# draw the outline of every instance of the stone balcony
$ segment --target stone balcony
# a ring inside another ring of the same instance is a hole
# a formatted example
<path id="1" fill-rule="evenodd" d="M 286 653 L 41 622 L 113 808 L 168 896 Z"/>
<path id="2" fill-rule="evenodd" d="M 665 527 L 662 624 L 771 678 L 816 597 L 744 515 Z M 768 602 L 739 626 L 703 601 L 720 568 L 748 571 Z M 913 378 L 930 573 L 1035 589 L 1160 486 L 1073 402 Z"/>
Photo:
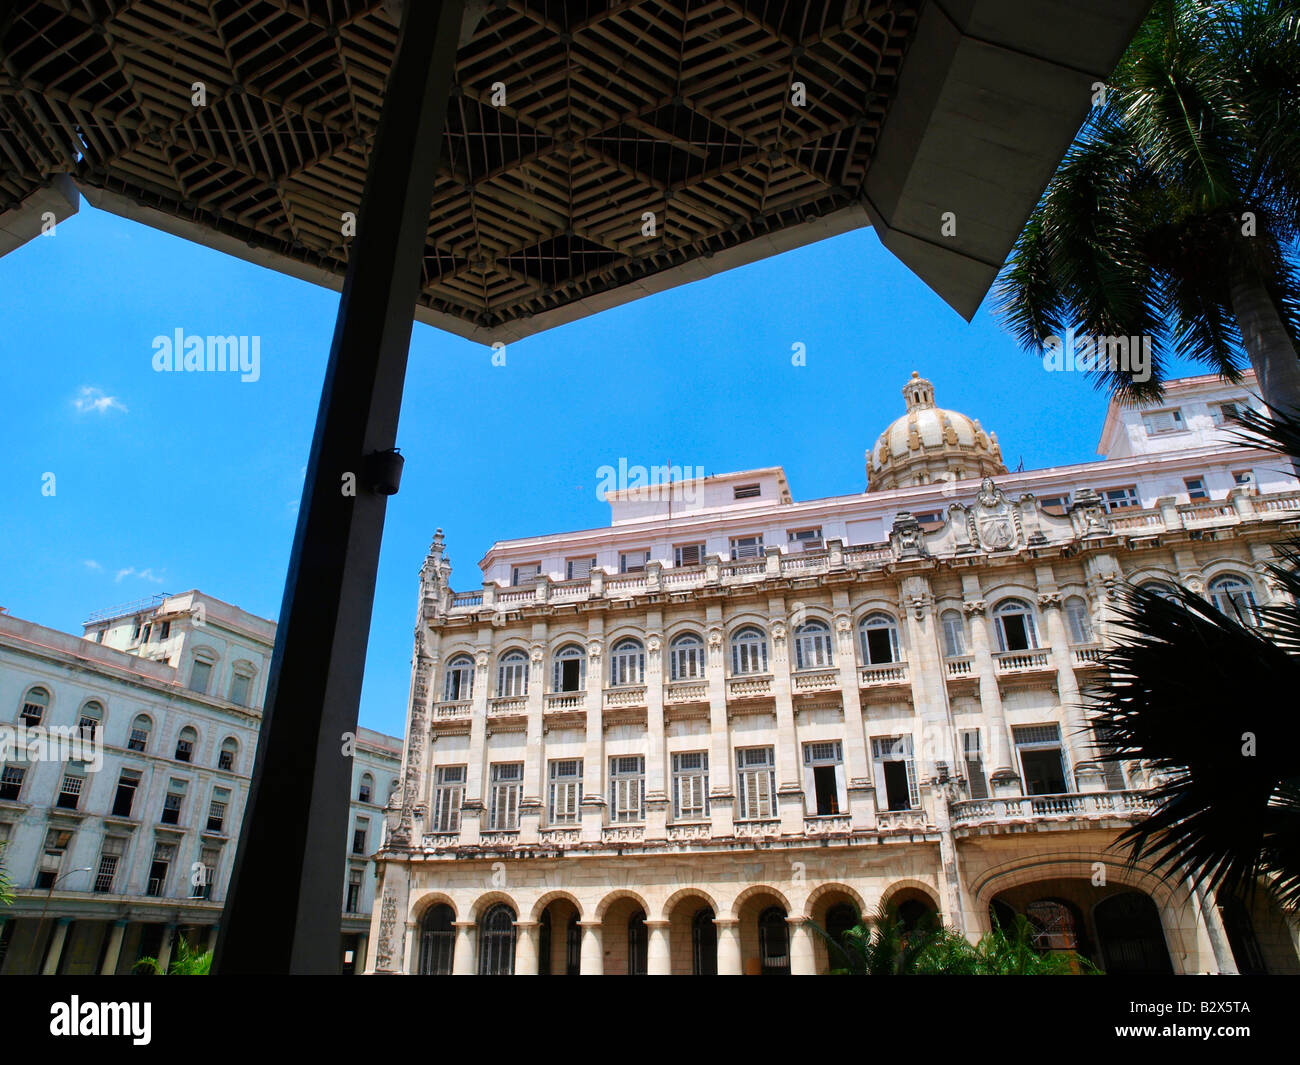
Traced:
<path id="1" fill-rule="evenodd" d="M 908 810 L 878 810 L 876 815 L 878 831 L 884 832 L 926 829 L 929 821 L 926 811 L 922 809 L 910 809 Z"/>
<path id="2" fill-rule="evenodd" d="M 792 676 L 792 689 L 795 694 L 814 693 L 835 690 L 839 689 L 840 679 L 839 670 L 834 668 L 826 669 L 808 670 L 796 672 Z"/>
<path id="3" fill-rule="evenodd" d="M 895 662 L 876 665 L 864 665 L 858 668 L 860 688 L 902 687 L 910 686 L 908 662 Z"/>
<path id="4" fill-rule="evenodd" d="M 433 717 L 435 721 L 454 720 L 464 719 L 468 720 L 471 715 L 472 703 L 466 699 L 465 701 L 451 701 L 435 703 L 433 707 Z"/>
<path id="5" fill-rule="evenodd" d="M 1014 651 L 996 652 L 992 655 L 996 673 L 999 678 L 1007 676 L 1039 676 L 1053 674 L 1055 669 L 1051 659 L 1051 647 L 1041 647 Z"/>
<path id="6" fill-rule="evenodd" d="M 769 675 L 747 675 L 728 677 L 726 681 L 727 699 L 732 700 L 743 700 L 768 699 L 773 697 L 773 676 Z"/>
<path id="7" fill-rule="evenodd" d="M 569 713 L 585 711 L 587 694 L 585 690 L 577 691 L 545 693 L 544 698 L 544 710 L 545 714 L 560 713 Z"/>
<path id="8" fill-rule="evenodd" d="M 668 705 L 674 705 L 696 703 L 708 703 L 708 683 L 704 680 L 670 682 L 665 686 L 664 695 L 664 702 Z"/>
<path id="9" fill-rule="evenodd" d="M 966 800 L 953 803 L 950 809 L 951 822 L 955 828 L 978 828 L 991 826 L 1084 819 L 1137 818 L 1145 816 L 1154 810 L 1155 803 L 1148 793 L 1135 791 L 1078 793 L 993 799 Z"/>

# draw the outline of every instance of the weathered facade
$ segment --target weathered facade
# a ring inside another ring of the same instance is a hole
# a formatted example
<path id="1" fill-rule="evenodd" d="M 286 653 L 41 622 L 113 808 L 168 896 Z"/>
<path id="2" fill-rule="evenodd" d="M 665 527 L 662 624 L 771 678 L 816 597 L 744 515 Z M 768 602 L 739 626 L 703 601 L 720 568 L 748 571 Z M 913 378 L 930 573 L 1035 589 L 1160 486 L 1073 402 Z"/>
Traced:
<path id="1" fill-rule="evenodd" d="M 1113 632 L 1112 600 L 1121 583 L 1187 586 L 1248 614 L 1280 595 L 1265 574 L 1275 546 L 1300 520 L 1300 488 L 1273 457 L 1234 446 L 1222 430 L 1249 392 L 1205 377 L 1175 382 L 1159 410 L 1111 409 L 1102 437 L 1105 461 L 1009 474 L 994 438 L 969 417 L 935 407 L 932 385 L 915 375 L 903 390 L 908 409 L 868 453 L 867 493 L 794 503 L 780 468 L 611 491 L 610 528 L 496 543 L 482 562 L 482 589 L 454 593 L 440 529 L 422 570 L 402 786 L 390 805 L 367 971 L 417 973 L 813 973 L 827 968 L 826 950 L 808 922 L 837 930 L 885 901 L 911 922 L 929 910 L 974 939 L 989 928 L 992 914 L 1026 913 L 1047 946 L 1082 950 L 1109 972 L 1297 972 L 1296 928 L 1261 900 L 1250 913 L 1161 882 L 1107 847 L 1150 807 L 1144 766 L 1103 762 L 1086 723 L 1083 693 Z"/>

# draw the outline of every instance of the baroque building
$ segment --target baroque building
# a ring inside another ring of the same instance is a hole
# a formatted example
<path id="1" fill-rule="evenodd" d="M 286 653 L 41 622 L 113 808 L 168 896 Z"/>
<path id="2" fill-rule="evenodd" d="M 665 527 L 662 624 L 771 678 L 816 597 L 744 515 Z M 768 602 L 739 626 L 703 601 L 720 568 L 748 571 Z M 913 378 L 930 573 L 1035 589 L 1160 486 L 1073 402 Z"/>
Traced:
<path id="1" fill-rule="evenodd" d="M 181 935 L 198 951 L 213 947 L 247 799 L 276 624 L 199 591 L 159 596 L 93 614 L 79 637 L 0 613 L 0 860 L 15 889 L 15 903 L 0 910 L 0 974 L 130 974 L 141 956 L 156 957 L 165 968 Z M 382 834 L 383 807 L 398 782 L 401 746 L 398 739 L 360 728 L 354 744 L 350 831 L 340 927 L 340 970 L 358 971 L 365 953 L 375 881 L 370 855 Z"/>
<path id="2" fill-rule="evenodd" d="M 456 592 L 440 529 L 422 568 L 401 788 L 388 807 L 367 971 L 380 973 L 793 974 L 825 971 L 827 952 L 811 921 L 834 933 L 888 903 L 910 924 L 929 912 L 973 939 L 1012 914 L 1026 914 L 1044 947 L 1079 950 L 1111 973 L 1297 972 L 1297 926 L 1260 897 L 1250 907 L 1161 880 L 1109 849 L 1119 833 L 1149 812 L 1152 776 L 1142 764 L 1107 762 L 1087 724 L 1084 694 L 1114 627 L 1112 601 L 1120 584 L 1191 588 L 1248 617 L 1279 595 L 1265 568 L 1300 519 L 1300 487 L 1275 456 L 1238 447 L 1225 432 L 1253 389 L 1202 376 L 1172 382 L 1160 408 L 1109 407 L 1097 462 L 1008 473 L 995 436 L 961 413 L 937 408 L 931 383 L 914 374 L 903 390 L 906 410 L 867 453 L 867 492 L 796 503 L 779 467 L 611 491 L 609 528 L 496 542 L 483 559 L 481 585 Z"/>

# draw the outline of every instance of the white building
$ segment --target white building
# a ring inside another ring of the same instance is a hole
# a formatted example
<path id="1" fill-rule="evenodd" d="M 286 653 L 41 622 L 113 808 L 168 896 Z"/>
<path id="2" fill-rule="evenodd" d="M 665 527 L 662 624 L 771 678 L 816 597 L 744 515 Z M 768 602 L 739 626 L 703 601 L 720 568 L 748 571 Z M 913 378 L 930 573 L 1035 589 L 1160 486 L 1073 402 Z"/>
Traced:
<path id="1" fill-rule="evenodd" d="M 0 911 L 0 973 L 128 973 L 142 955 L 169 959 L 179 933 L 200 950 L 213 946 L 246 801 L 275 631 L 274 623 L 194 590 L 180 595 L 163 595 L 91 616 L 82 638 L 0 614 L 0 734 L 8 741 L 0 755 L 0 838 L 3 863 L 16 889 L 16 904 Z M 353 823 L 376 818 L 376 793 L 387 797 L 400 764 L 397 740 L 362 729 L 355 749 Z M 374 878 L 364 855 L 350 854 L 342 918 L 341 967 L 352 968 L 368 923 Z M 30 755 L 32 741 L 63 732 L 92 740 L 93 760 L 53 757 L 38 744 L 35 760 Z"/>
<path id="2" fill-rule="evenodd" d="M 1079 948 L 1111 972 L 1298 971 L 1295 928 L 1267 904 L 1214 903 L 1124 864 L 1107 846 L 1149 808 L 1143 766 L 1102 764 L 1087 735 L 1081 697 L 1112 626 L 1110 603 L 1120 583 L 1183 585 L 1248 610 L 1277 596 L 1264 568 L 1300 518 L 1300 488 L 1275 455 L 1235 447 L 1222 428 L 1249 390 L 1204 377 L 1173 382 L 1160 409 L 1109 409 L 1098 461 L 1009 474 L 994 436 L 968 416 L 936 407 L 931 384 L 915 375 L 903 389 L 906 409 L 867 452 L 867 492 L 796 503 L 780 467 L 611 493 L 610 527 L 496 542 L 481 562 L 481 586 L 454 592 L 440 530 L 423 568 L 401 792 L 391 806 L 368 966 L 369 972 L 801 973 L 825 968 L 825 951 L 807 922 L 839 929 L 886 901 L 911 922 L 928 909 L 973 939 L 990 927 L 990 913 L 1026 912 L 1051 946 Z"/>

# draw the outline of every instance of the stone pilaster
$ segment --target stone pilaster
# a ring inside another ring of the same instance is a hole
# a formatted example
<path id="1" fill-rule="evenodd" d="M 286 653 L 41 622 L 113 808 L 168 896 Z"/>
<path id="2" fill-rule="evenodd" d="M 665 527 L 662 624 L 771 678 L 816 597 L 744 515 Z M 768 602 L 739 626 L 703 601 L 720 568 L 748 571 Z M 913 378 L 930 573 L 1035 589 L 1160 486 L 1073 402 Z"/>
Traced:
<path id="1" fill-rule="evenodd" d="M 706 610 L 706 641 L 707 679 L 711 734 L 709 771 L 710 787 L 710 811 L 713 836 L 728 838 L 734 833 L 735 793 L 733 766 L 726 702 L 726 646 L 720 606 L 710 604 Z"/>
<path id="2" fill-rule="evenodd" d="M 776 769 L 778 814 L 781 822 L 780 829 L 782 835 L 801 835 L 804 828 L 804 796 L 792 697 L 791 664 L 789 650 L 790 635 L 784 598 L 774 596 L 769 602 L 772 688 L 775 705 L 776 727 Z"/>
<path id="3" fill-rule="evenodd" d="M 606 766 L 603 719 L 603 687 L 606 668 L 603 641 L 603 621 L 593 618 L 589 624 L 587 650 L 588 662 L 586 696 L 586 739 L 584 761 L 584 782 L 581 809 L 582 838 L 584 842 L 600 842 L 605 816 L 605 782 Z"/>
<path id="4" fill-rule="evenodd" d="M 645 833 L 648 840 L 666 839 L 668 796 L 665 748 L 663 643 L 663 620 L 661 611 L 653 610 L 647 613 L 645 630 L 647 723 L 646 745 L 645 812 Z"/>
<path id="5" fill-rule="evenodd" d="M 862 710 L 854 629 L 851 616 L 848 592 L 837 588 L 832 594 L 833 626 L 839 676 L 839 689 L 843 703 L 844 734 L 843 743 L 849 810 L 853 830 L 870 830 L 875 828 L 876 810 L 873 772 L 866 741 L 866 732 Z"/>

